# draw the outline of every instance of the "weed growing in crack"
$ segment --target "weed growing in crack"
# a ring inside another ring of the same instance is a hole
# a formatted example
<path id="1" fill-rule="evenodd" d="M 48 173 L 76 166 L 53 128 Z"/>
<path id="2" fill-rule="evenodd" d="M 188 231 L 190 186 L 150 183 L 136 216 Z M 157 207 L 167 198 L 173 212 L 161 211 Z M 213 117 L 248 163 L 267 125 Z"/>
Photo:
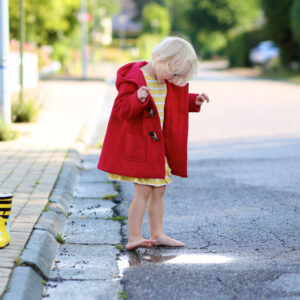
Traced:
<path id="1" fill-rule="evenodd" d="M 123 290 L 119 292 L 119 299 L 127 299 L 128 297 L 126 293 L 127 292 Z"/>
<path id="2" fill-rule="evenodd" d="M 120 189 L 120 183 L 115 183 L 114 185 L 114 189 L 117 191 L 121 190 Z"/>
<path id="3" fill-rule="evenodd" d="M 46 204 L 43 210 L 43 212 L 48 212 L 49 210 L 49 206 L 50 205 Z"/>
<path id="4" fill-rule="evenodd" d="M 123 250 L 123 248 L 122 244 L 118 243 L 116 246 L 115 244 L 115 248 L 121 251 Z"/>
<path id="5" fill-rule="evenodd" d="M 123 221 L 127 219 L 127 216 L 121 217 L 123 216 L 115 216 L 113 217 L 108 217 L 107 220 L 119 221 Z"/>
<path id="6" fill-rule="evenodd" d="M 16 256 L 15 258 L 15 262 L 17 266 L 21 266 L 22 264 L 22 262 L 19 256 Z"/>
<path id="7" fill-rule="evenodd" d="M 100 198 L 106 200 L 110 200 L 114 198 L 115 197 L 119 196 L 119 194 L 118 193 L 114 194 L 107 194 Z"/>
<path id="8" fill-rule="evenodd" d="M 56 236 L 56 240 L 61 244 L 64 244 L 65 242 L 65 241 L 61 234 L 57 234 Z"/>

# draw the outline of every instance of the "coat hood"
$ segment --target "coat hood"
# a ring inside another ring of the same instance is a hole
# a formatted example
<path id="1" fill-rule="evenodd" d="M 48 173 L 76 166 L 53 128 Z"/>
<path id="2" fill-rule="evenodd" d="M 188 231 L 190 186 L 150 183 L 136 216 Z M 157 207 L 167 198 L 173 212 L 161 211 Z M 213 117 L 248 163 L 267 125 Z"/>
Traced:
<path id="1" fill-rule="evenodd" d="M 118 69 L 117 74 L 116 83 L 116 87 L 119 91 L 119 85 L 125 82 L 131 82 L 135 83 L 138 87 L 142 85 L 146 85 L 146 84 L 142 71 L 139 69 L 148 63 L 147 61 L 142 61 L 138 62 L 134 62 L 124 65 Z"/>

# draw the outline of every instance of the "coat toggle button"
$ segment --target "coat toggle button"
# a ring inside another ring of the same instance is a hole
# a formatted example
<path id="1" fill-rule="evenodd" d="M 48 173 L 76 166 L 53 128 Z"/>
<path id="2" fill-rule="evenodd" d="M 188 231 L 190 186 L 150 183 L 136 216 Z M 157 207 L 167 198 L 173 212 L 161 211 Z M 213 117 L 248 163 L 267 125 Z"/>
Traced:
<path id="1" fill-rule="evenodd" d="M 148 134 L 151 136 L 154 141 L 158 141 L 161 139 L 159 139 L 154 131 L 150 131 Z"/>
<path id="2" fill-rule="evenodd" d="M 152 108 L 150 107 L 148 107 L 147 110 L 149 112 L 147 116 L 148 118 L 149 116 L 149 118 L 154 116 L 154 112 Z"/>

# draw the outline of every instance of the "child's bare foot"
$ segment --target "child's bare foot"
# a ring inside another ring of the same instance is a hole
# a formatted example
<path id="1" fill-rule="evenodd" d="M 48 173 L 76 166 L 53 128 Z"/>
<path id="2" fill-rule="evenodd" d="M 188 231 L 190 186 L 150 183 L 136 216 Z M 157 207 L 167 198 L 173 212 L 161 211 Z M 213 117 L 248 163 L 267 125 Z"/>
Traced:
<path id="1" fill-rule="evenodd" d="M 159 236 L 155 238 L 152 239 L 158 241 L 153 245 L 159 245 L 175 247 L 182 247 L 185 245 L 182 242 L 169 237 L 163 234 L 164 235 Z"/>
<path id="2" fill-rule="evenodd" d="M 156 241 L 157 240 L 148 239 L 138 238 L 140 239 L 128 240 L 127 246 L 126 244 L 126 249 L 129 250 L 136 249 L 134 248 L 140 247 L 144 247 L 148 248 L 154 245 Z"/>

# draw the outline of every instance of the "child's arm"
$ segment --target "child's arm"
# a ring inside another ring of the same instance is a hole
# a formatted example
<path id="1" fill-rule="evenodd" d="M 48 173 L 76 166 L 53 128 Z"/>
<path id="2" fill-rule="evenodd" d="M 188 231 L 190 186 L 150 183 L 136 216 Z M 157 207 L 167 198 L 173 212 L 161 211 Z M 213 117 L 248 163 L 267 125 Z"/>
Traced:
<path id="1" fill-rule="evenodd" d="M 137 117 L 142 111 L 144 107 L 148 104 L 149 98 L 149 96 L 142 100 L 145 102 L 140 101 L 138 97 L 138 91 L 140 90 L 137 90 L 135 85 L 133 84 L 128 83 L 124 83 L 118 86 L 118 94 L 114 103 L 113 111 L 120 117 L 124 119 L 128 119 Z"/>
<path id="2" fill-rule="evenodd" d="M 201 106 L 205 101 L 209 102 L 209 98 L 208 97 L 205 93 L 199 94 L 189 93 L 189 112 L 199 112 L 201 108 Z"/>

